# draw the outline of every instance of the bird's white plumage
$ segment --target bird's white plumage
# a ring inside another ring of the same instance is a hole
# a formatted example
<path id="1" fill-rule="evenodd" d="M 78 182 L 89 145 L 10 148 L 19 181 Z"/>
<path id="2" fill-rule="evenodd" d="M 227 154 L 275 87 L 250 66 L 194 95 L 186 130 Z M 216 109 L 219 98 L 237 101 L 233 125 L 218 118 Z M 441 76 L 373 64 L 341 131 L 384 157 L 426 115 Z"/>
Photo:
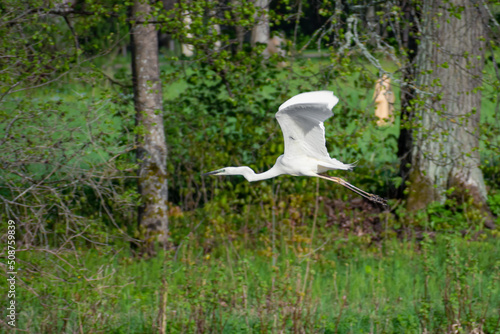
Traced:
<path id="1" fill-rule="evenodd" d="M 276 115 L 278 121 L 283 133 L 285 144 L 284 163 L 295 161 L 295 169 L 300 162 L 309 161 L 316 165 L 315 173 L 321 172 L 331 169 L 350 169 L 352 166 L 331 158 L 326 148 L 324 121 L 333 116 L 332 108 L 338 102 L 338 98 L 328 91 L 313 92 L 303 93 L 293 97 L 281 105 Z"/>
<path id="2" fill-rule="evenodd" d="M 315 91 L 313 92 L 308 92 L 299 94 L 291 98 L 285 102 L 279 107 L 278 111 L 279 111 L 291 105 L 296 104 L 302 104 L 317 103 L 326 104 L 327 108 L 331 110 L 338 102 L 338 98 L 334 95 L 332 91 Z"/>

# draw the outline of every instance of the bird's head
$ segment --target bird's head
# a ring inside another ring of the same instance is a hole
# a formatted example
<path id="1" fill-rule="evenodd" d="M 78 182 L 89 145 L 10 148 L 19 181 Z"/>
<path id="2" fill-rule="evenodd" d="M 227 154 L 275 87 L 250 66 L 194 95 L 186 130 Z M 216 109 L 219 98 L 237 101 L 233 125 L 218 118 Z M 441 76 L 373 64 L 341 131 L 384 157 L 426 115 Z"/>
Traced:
<path id="1" fill-rule="evenodd" d="M 221 168 L 223 169 L 217 169 L 219 170 L 212 171 L 202 174 L 202 176 L 213 175 L 228 175 L 225 172 L 225 168 Z"/>

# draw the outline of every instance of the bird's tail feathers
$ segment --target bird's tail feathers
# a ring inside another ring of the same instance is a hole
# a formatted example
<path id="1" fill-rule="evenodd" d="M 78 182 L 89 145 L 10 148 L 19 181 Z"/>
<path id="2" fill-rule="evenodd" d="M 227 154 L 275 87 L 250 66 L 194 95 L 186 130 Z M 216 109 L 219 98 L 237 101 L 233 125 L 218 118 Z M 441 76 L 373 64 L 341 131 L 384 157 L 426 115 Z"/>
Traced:
<path id="1" fill-rule="evenodd" d="M 357 162 L 358 161 L 355 162 L 350 164 L 346 164 L 341 162 L 337 160 L 332 158 L 331 161 L 327 162 L 321 162 L 318 164 L 322 167 L 326 168 L 327 170 L 334 169 L 347 170 L 351 170 L 356 166 Z"/>
<path id="2" fill-rule="evenodd" d="M 359 161 L 360 160 L 356 160 L 355 162 L 348 164 L 347 165 L 349 166 L 349 170 L 355 169 L 353 168 L 356 167 Z"/>

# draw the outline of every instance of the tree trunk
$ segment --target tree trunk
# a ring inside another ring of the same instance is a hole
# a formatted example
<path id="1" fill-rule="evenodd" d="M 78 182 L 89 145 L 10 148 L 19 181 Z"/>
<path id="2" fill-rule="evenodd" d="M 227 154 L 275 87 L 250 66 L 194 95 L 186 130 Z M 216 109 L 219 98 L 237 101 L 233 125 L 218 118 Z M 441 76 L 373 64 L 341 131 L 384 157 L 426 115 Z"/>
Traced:
<path id="1" fill-rule="evenodd" d="M 243 45 L 245 37 L 245 29 L 243 26 L 239 25 L 235 25 L 235 31 L 237 43 L 236 47 L 236 51 L 239 52 L 243 50 Z M 240 0 L 231 0 L 231 4 L 233 8 L 238 8 L 238 6 L 241 6 Z M 236 22 L 241 20 L 241 18 L 237 11 L 234 11 L 233 14 Z"/>
<path id="2" fill-rule="evenodd" d="M 412 85 L 401 86 L 400 95 L 401 105 L 400 128 L 400 134 L 398 140 L 398 158 L 400 162 L 400 173 L 402 180 L 401 184 L 397 190 L 397 194 L 399 198 L 403 198 L 406 185 L 406 181 L 408 181 L 412 159 L 412 150 L 413 136 L 412 129 L 414 122 L 413 101 L 416 97 L 413 85 L 415 81 L 415 60 L 418 49 L 417 38 L 418 18 L 412 2 L 404 0 L 401 5 L 404 15 L 404 27 L 400 36 L 402 44 L 407 54 L 407 65 L 402 69 L 403 81 Z"/>
<path id="3" fill-rule="evenodd" d="M 422 209 L 433 201 L 443 202 L 446 198 L 446 191 L 454 186 L 460 196 L 472 196 L 477 204 L 485 208 L 487 195 L 482 173 L 479 167 L 479 127 L 481 100 L 482 71 L 484 63 L 485 45 L 485 32 L 480 11 L 470 0 L 433 1 L 423 0 L 421 27 L 421 37 L 417 55 L 416 84 L 419 89 L 415 112 L 415 119 L 419 124 L 418 128 L 412 131 L 411 166 L 409 173 L 408 206 L 410 210 Z"/>
<path id="4" fill-rule="evenodd" d="M 131 40 L 132 44 L 132 62 L 134 95 L 138 135 L 137 160 L 139 165 L 138 178 L 138 186 L 142 199 L 142 204 L 139 210 L 139 228 L 142 236 L 146 243 L 145 247 L 148 252 L 153 252 L 152 241 L 156 240 L 165 246 L 167 242 L 168 233 L 167 198 L 166 158 L 167 152 L 163 122 L 162 93 L 159 73 L 158 50 L 158 36 L 154 25 L 144 23 L 151 9 L 149 2 L 141 0 L 135 0 L 132 10 L 132 17 L 135 22 L 132 28 Z"/>
<path id="5" fill-rule="evenodd" d="M 189 32 L 191 28 L 192 20 L 191 15 L 188 11 L 184 11 L 186 12 L 183 12 L 183 24 L 185 28 L 188 32 L 186 34 L 186 38 L 189 39 L 193 38 L 193 34 Z M 194 46 L 191 44 L 182 43 L 181 46 L 181 50 L 183 55 L 187 57 L 192 57 L 194 54 Z"/>
<path id="6" fill-rule="evenodd" d="M 256 0 L 255 6 L 259 13 L 256 18 L 256 24 L 252 30 L 251 41 L 252 46 L 255 46 L 256 43 L 263 43 L 267 44 L 270 37 L 269 17 L 268 12 L 269 4 L 270 0 Z"/>

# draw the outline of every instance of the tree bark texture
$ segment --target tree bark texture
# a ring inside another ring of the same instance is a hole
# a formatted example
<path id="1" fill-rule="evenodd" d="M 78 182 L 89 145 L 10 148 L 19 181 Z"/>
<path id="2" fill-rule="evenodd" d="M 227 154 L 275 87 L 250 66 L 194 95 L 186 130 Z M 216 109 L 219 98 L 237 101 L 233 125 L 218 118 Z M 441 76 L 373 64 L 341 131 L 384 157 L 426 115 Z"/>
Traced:
<path id="1" fill-rule="evenodd" d="M 270 37 L 270 32 L 268 11 L 270 0 L 256 0 L 255 4 L 256 8 L 261 12 L 257 15 L 256 20 L 256 24 L 252 31 L 251 40 L 251 44 L 254 45 L 257 43 L 267 43 Z"/>
<path id="2" fill-rule="evenodd" d="M 159 241 L 162 245 L 166 245 L 168 234 L 167 198 L 168 194 L 166 168 L 167 151 L 163 121 L 162 93 L 158 57 L 158 36 L 154 24 L 144 24 L 151 10 L 149 2 L 142 0 L 135 0 L 132 10 L 132 17 L 135 21 L 132 30 L 131 38 L 132 44 L 132 62 L 134 95 L 136 115 L 136 122 L 138 126 L 138 135 L 137 160 L 139 165 L 138 178 L 138 187 L 143 203 L 139 209 L 139 227 L 150 251 L 151 241 Z"/>
<path id="3" fill-rule="evenodd" d="M 419 90 L 415 104 L 415 120 L 418 126 L 412 131 L 411 166 L 409 173 L 408 209 L 413 210 L 421 209 L 433 201 L 443 202 L 446 198 L 446 190 L 454 187 L 459 193 L 473 197 L 476 203 L 485 204 L 487 195 L 482 173 L 479 167 L 479 122 L 480 118 L 482 74 L 485 51 L 485 31 L 480 10 L 472 0 L 456 0 L 446 1 L 424 0 L 420 22 L 421 36 L 417 58 L 416 83 Z"/>
<path id="4" fill-rule="evenodd" d="M 243 45 L 245 37 L 245 29 L 244 27 L 240 25 L 236 25 L 235 28 L 236 39 L 238 43 L 237 44 L 236 49 L 238 52 L 242 50 L 243 50 Z M 237 7 L 241 5 L 240 2 L 242 1 L 238 0 L 231 0 L 231 5 L 236 8 Z M 236 21 L 240 21 L 241 20 L 240 15 L 236 12 L 234 13 Z"/>
<path id="5" fill-rule="evenodd" d="M 398 158 L 400 162 L 400 174 L 402 179 L 402 183 L 397 190 L 397 194 L 400 199 L 404 197 L 405 184 L 409 177 L 412 160 L 412 155 L 413 137 L 412 126 L 414 122 L 413 101 L 416 97 L 413 85 L 401 86 L 400 93 L 401 108 L 400 123 L 400 134 L 398 140 Z M 404 13 L 405 23 L 401 36 L 402 46 L 406 49 L 407 53 L 408 64 L 403 68 L 402 73 L 404 82 L 411 83 L 415 83 L 415 62 L 418 49 L 418 45 L 417 40 L 418 36 L 417 31 L 419 17 L 412 2 L 407 0 L 402 0 L 402 9 Z"/>

